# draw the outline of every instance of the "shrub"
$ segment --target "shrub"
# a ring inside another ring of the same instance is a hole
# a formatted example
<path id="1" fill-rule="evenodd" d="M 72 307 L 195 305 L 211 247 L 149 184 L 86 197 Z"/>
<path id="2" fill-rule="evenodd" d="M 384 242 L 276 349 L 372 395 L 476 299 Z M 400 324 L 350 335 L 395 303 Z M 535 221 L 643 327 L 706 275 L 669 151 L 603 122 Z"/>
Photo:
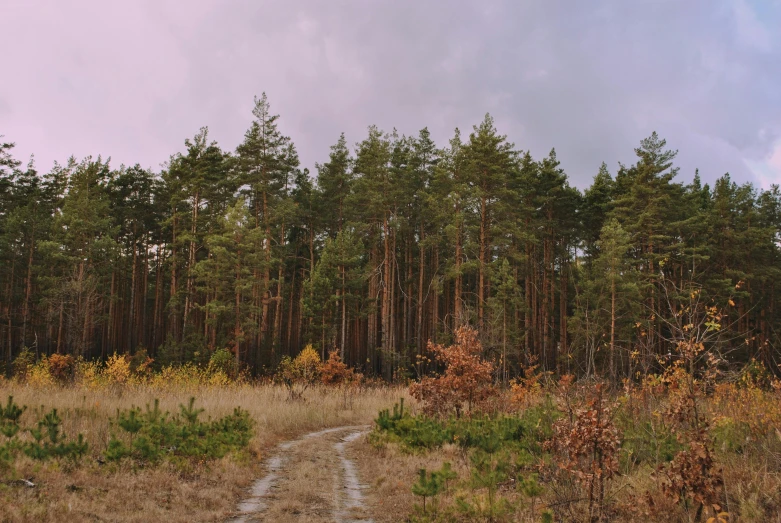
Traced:
<path id="1" fill-rule="evenodd" d="M 771 385 L 772 377 L 764 365 L 764 364 L 752 358 L 749 363 L 745 365 L 741 371 L 737 382 L 740 387 L 749 388 L 754 388 L 769 389 Z"/>
<path id="2" fill-rule="evenodd" d="M 129 358 L 125 355 L 119 355 L 115 353 L 111 356 L 110 356 L 103 371 L 103 376 L 109 384 L 123 385 L 130 382 L 132 376 Z"/>
<path id="3" fill-rule="evenodd" d="M 356 378 L 354 371 L 345 364 L 337 351 L 331 351 L 327 361 L 322 365 L 320 374 L 322 383 L 326 385 L 337 385 L 351 382 Z"/>
<path id="4" fill-rule="evenodd" d="M 101 364 L 97 361 L 86 361 L 80 358 L 75 361 L 74 380 L 80 385 L 89 389 L 96 389 L 102 387 L 104 383 Z"/>
<path id="5" fill-rule="evenodd" d="M 318 354 L 311 345 L 308 345 L 293 359 L 287 356 L 283 357 L 279 364 L 275 375 L 275 379 L 283 384 L 288 388 L 291 399 L 301 399 L 305 390 L 315 383 L 320 379 L 322 365 Z"/>
<path id="6" fill-rule="evenodd" d="M 172 415 L 168 412 L 162 412 L 159 407 L 159 401 L 155 400 L 153 408 L 148 405 L 143 413 L 138 406 L 118 413 L 113 423 L 127 435 L 122 437 L 113 434 L 104 455 L 108 461 L 116 461 L 126 458 L 132 458 L 138 461 L 156 463 L 163 459 L 175 457 L 209 459 L 221 458 L 230 452 L 242 450 L 248 446 L 253 434 L 253 423 L 247 412 L 239 408 L 234 409 L 233 413 L 217 420 L 205 422 L 199 419 L 204 410 L 194 406 L 195 398 L 190 398 L 188 405 L 180 405 L 179 413 Z"/>
<path id="7" fill-rule="evenodd" d="M 550 375 L 550 372 L 540 372 L 539 366 L 536 362 L 536 357 L 533 357 L 532 363 L 527 366 L 521 366 L 523 376 L 516 379 L 511 388 L 511 402 L 518 408 L 527 408 L 531 403 L 542 391 L 542 379 Z"/>
<path id="8" fill-rule="evenodd" d="M 36 358 L 35 353 L 26 347 L 17 355 L 12 364 L 13 376 L 20 381 L 26 381 L 36 362 Z"/>
<path id="9" fill-rule="evenodd" d="M 221 374 L 230 379 L 237 379 L 239 369 L 234 355 L 229 349 L 221 348 L 223 349 L 218 349 L 212 353 L 207 368 L 208 373 L 212 375 Z"/>
<path id="10" fill-rule="evenodd" d="M 153 375 L 150 383 L 155 387 L 164 389 L 176 387 L 187 388 L 192 388 L 197 387 L 210 380 L 204 378 L 204 373 L 194 364 L 190 362 L 181 365 L 168 365 L 161 368 L 159 372 Z M 214 376 L 218 376 L 217 381 L 221 379 L 219 376 L 225 376 L 218 373 Z"/>
<path id="11" fill-rule="evenodd" d="M 477 449 L 492 453 L 503 447 L 510 447 L 521 455 L 527 456 L 541 453 L 541 444 L 550 437 L 550 424 L 554 418 L 550 412 L 552 405 L 535 407 L 526 411 L 520 416 L 502 416 L 495 418 L 480 417 L 464 418 L 432 418 L 424 415 L 412 416 L 406 411 L 403 400 L 394 406 L 393 411 L 387 409 L 381 410 L 375 422 L 378 434 L 383 434 L 390 441 L 399 443 L 408 450 L 433 449 L 448 443 L 456 444 L 464 450 Z"/>
<path id="12" fill-rule="evenodd" d="M 0 465 L 6 470 L 12 467 L 13 461 L 20 452 L 35 460 L 46 460 L 52 458 L 66 458 L 75 460 L 85 455 L 89 447 L 80 433 L 75 440 L 70 440 L 62 433 L 61 428 L 62 421 L 55 408 L 40 417 L 35 428 L 26 428 L 21 425 L 21 416 L 26 409 L 26 405 L 21 407 L 14 403 L 13 397 L 9 395 L 5 408 L 0 404 L 0 432 L 6 440 L 0 447 Z M 28 432 L 32 440 L 20 440 L 18 436 L 23 432 Z"/>
<path id="13" fill-rule="evenodd" d="M 28 375 L 27 376 L 27 382 L 32 385 L 45 387 L 50 386 L 55 384 L 55 380 L 52 375 L 47 357 L 44 357 L 32 366 Z"/>
<path id="14" fill-rule="evenodd" d="M 75 359 L 70 355 L 52 354 L 48 359 L 49 371 L 54 381 L 63 384 L 71 380 L 72 380 L 75 368 Z"/>
<path id="15" fill-rule="evenodd" d="M 88 444 L 83 440 L 83 435 L 79 434 L 76 441 L 69 441 L 61 431 L 62 421 L 58 414 L 57 409 L 53 409 L 38 420 L 37 429 L 27 429 L 35 441 L 25 443 L 22 448 L 25 454 L 32 459 L 43 460 L 54 457 L 76 459 L 82 457 L 88 451 Z"/>
<path id="16" fill-rule="evenodd" d="M 586 488 L 587 494 L 589 521 L 598 521 L 604 519 L 606 483 L 618 472 L 618 456 L 620 445 L 619 433 L 612 419 L 613 406 L 607 404 L 604 394 L 604 385 L 597 384 L 596 393 L 585 408 L 576 409 L 554 424 L 554 437 L 546 446 L 554 451 L 554 457 L 561 472 L 572 476 Z"/>
<path id="17" fill-rule="evenodd" d="M 152 366 L 154 361 L 148 354 L 146 348 L 139 348 L 129 359 L 129 368 L 131 375 L 141 378 L 147 378 L 152 372 Z"/>
<path id="18" fill-rule="evenodd" d="M 430 415 L 445 416 L 453 412 L 458 418 L 464 413 L 471 415 L 476 412 L 483 412 L 487 410 L 488 400 L 497 395 L 498 391 L 492 382 L 493 365 L 481 358 L 482 348 L 475 330 L 468 327 L 457 328 L 455 342 L 450 348 L 429 342 L 428 347 L 438 361 L 446 367 L 443 375 L 438 377 L 423 377 L 421 381 L 410 386 L 410 392 L 413 397 L 423 403 L 424 412 Z"/>
<path id="19" fill-rule="evenodd" d="M 693 501 L 696 507 L 696 520 L 704 513 L 719 513 L 723 493 L 720 488 L 723 483 L 721 472 L 715 465 L 709 431 L 710 423 L 702 413 L 701 398 L 702 392 L 699 382 L 679 364 L 669 370 L 668 379 L 671 389 L 669 406 L 664 414 L 671 423 L 673 431 L 684 446 L 683 450 L 679 451 L 667 468 L 661 469 L 664 475 L 662 486 L 663 493 L 675 503 L 682 502 L 688 513 L 688 502 Z"/>

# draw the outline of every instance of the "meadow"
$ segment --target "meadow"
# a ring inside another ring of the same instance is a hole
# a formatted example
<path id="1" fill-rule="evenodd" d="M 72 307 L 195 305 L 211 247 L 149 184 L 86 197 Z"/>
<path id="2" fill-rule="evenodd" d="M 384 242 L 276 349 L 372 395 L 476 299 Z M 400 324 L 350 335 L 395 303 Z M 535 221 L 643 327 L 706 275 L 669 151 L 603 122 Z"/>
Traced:
<path id="1" fill-rule="evenodd" d="M 131 371 L 129 359 L 116 358 L 104 366 L 73 361 L 66 377 L 58 375 L 51 361 L 38 362 L 13 379 L 0 381 L 0 395 L 4 412 L 10 395 L 14 405 L 26 407 L 19 420 L 20 430 L 14 438 L 32 444 L 34 431 L 39 421 L 56 408 L 65 444 L 81 435 L 88 448 L 82 456 L 48 456 L 43 459 L 30 457 L 22 450 L 0 462 L 0 521 L 199 521 L 222 521 L 231 516 L 252 480 L 261 475 L 265 456 L 278 443 L 321 428 L 370 423 L 377 412 L 405 393 L 398 387 L 357 386 L 347 394 L 340 387 L 315 385 L 307 390 L 306 398 L 291 399 L 291 389 L 285 384 L 234 379 L 218 371 L 186 366 L 149 373 Z M 181 417 L 182 407 L 188 409 L 190 398 L 195 398 L 194 410 L 204 409 L 198 418 L 204 422 L 232 416 L 237 408 L 247 414 L 253 428 L 249 441 L 218 457 L 194 450 L 186 455 L 165 448 L 161 453 L 139 452 L 118 422 L 138 407 L 138 418 L 144 418 L 157 401 L 159 412 Z M 107 455 L 113 438 L 123 443 L 132 453 L 112 460 Z M 0 435 L 0 448 L 11 440 Z"/>
<path id="2" fill-rule="evenodd" d="M 364 489 L 366 508 L 375 521 L 577 521 L 760 522 L 781 520 L 781 383 L 756 361 L 733 373 L 718 373 L 713 369 L 674 364 L 659 372 L 617 385 L 594 379 L 554 376 L 531 365 L 506 388 L 496 383 L 491 365 L 481 359 L 478 339 L 463 331 L 451 347 L 431 347 L 443 371 L 415 382 L 391 385 L 357 376 L 334 355 L 325 363 L 308 350 L 281 364 L 274 379 L 253 380 L 216 365 L 168 367 L 154 372 L 132 364 L 129 358 L 113 358 L 105 365 L 76 361 L 43 360 L 29 363 L 15 377 L 0 382 L 3 409 L 0 442 L 0 504 L 3 521 L 224 521 L 236 515 L 236 507 L 253 481 L 262 476 L 278 444 L 324 428 L 370 425 L 370 433 L 351 444 L 348 451 Z M 276 495 L 270 512 L 287 521 L 297 521 L 311 492 L 325 487 L 315 482 L 317 456 L 297 456 L 308 467 L 282 472 L 294 476 Z"/>

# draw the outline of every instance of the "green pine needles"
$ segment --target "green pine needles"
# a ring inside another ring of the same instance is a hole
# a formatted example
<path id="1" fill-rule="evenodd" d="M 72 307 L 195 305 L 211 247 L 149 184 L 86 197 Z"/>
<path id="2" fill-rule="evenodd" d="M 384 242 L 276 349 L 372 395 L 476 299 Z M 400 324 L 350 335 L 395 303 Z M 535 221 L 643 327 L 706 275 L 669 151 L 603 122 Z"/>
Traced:
<path id="1" fill-rule="evenodd" d="M 45 414 L 41 408 L 41 415 L 35 426 L 27 427 L 22 426 L 21 418 L 27 406 L 20 406 L 15 403 L 12 396 L 9 396 L 5 406 L 0 406 L 0 435 L 4 436 L 0 442 L 0 472 L 4 476 L 13 474 L 13 462 L 21 454 L 38 461 L 42 461 L 50 459 L 66 459 L 74 463 L 88 452 L 88 445 L 80 433 L 75 440 L 67 437 L 62 431 L 62 420 L 55 408 Z"/>
<path id="2" fill-rule="evenodd" d="M 410 520 L 418 522 L 451 521 L 506 521 L 521 517 L 523 521 L 549 520 L 552 513 L 542 512 L 539 501 L 545 490 L 534 472 L 542 462 L 550 457 L 542 444 L 552 436 L 551 423 L 560 416 L 553 402 L 547 399 L 540 404 L 514 415 L 467 417 L 433 418 L 423 415 L 413 415 L 405 409 L 403 401 L 389 409 L 382 410 L 375 421 L 376 429 L 370 438 L 374 446 L 397 443 L 400 449 L 417 454 L 448 445 L 458 448 L 468 467 L 468 474 L 461 478 L 449 462 L 444 462 L 439 470 L 419 469 L 416 480 L 411 487 L 412 493 L 422 499 L 421 505 L 416 505 Z"/>
<path id="3" fill-rule="evenodd" d="M 217 420 L 204 421 L 199 418 L 205 409 L 195 407 L 195 398 L 190 398 L 188 405 L 180 405 L 178 414 L 172 415 L 168 412 L 161 412 L 158 399 L 153 406 L 147 405 L 144 412 L 138 407 L 133 407 L 122 412 L 118 411 L 113 423 L 121 432 L 113 434 L 104 454 L 107 460 L 116 462 L 128 458 L 138 462 L 156 463 L 166 459 L 196 458 L 201 459 L 218 459 L 231 452 L 239 452 L 248 446 L 253 434 L 253 422 L 246 411 L 236 407 L 233 413 Z"/>
<path id="4" fill-rule="evenodd" d="M 433 501 L 437 495 L 448 490 L 448 483 L 458 477 L 457 473 L 453 471 L 450 462 L 445 462 L 440 470 L 429 472 L 425 469 L 419 469 L 419 474 L 417 482 L 411 486 L 413 494 L 422 498 L 423 505 L 417 509 L 422 510 L 423 515 L 427 514 L 426 500 L 431 497 Z M 434 511 L 436 513 L 436 505 L 432 502 Z"/>
<path id="5" fill-rule="evenodd" d="M 204 409 L 195 406 L 195 398 L 191 398 L 186 405 L 180 405 L 177 414 L 161 411 L 158 399 L 144 409 L 137 407 L 119 411 L 111 422 L 113 432 L 102 455 L 108 462 L 130 462 L 134 464 L 156 464 L 166 460 L 170 461 L 219 459 L 230 453 L 239 453 L 246 450 L 254 433 L 254 423 L 247 412 L 237 407 L 232 413 L 219 419 L 201 419 Z M 22 455 L 37 461 L 53 460 L 65 460 L 72 466 L 88 453 L 89 447 L 82 434 L 71 438 L 62 431 L 63 420 L 57 410 L 34 409 L 39 419 L 32 425 L 26 426 L 21 418 L 27 407 L 19 406 L 10 395 L 4 407 L 0 403 L 0 478 L 13 477 L 15 461 Z"/>

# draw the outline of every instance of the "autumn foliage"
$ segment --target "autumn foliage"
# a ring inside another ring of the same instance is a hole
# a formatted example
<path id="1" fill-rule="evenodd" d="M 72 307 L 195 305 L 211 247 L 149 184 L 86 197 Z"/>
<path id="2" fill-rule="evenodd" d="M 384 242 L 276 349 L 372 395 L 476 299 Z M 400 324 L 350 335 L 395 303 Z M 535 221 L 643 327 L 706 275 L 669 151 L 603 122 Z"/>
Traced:
<path id="1" fill-rule="evenodd" d="M 349 383 L 355 380 L 357 376 L 353 369 L 347 366 L 342 360 L 337 351 L 330 351 L 328 360 L 322 364 L 320 371 L 320 379 L 324 385 L 339 385 Z"/>
<path id="2" fill-rule="evenodd" d="M 434 377 L 425 377 L 418 383 L 411 385 L 410 392 L 413 397 L 421 402 L 426 413 L 432 415 L 444 416 L 453 413 L 458 417 L 464 414 L 470 415 L 476 412 L 484 412 L 489 406 L 489 400 L 497 396 L 498 392 L 492 381 L 493 364 L 482 359 L 482 346 L 478 339 L 477 331 L 468 327 L 460 327 L 455 334 L 455 343 L 448 347 L 429 342 L 428 350 L 433 353 L 435 360 L 445 366 L 444 374 Z"/>
<path id="3" fill-rule="evenodd" d="M 612 419 L 613 407 L 605 398 L 605 385 L 597 384 L 592 398 L 585 407 L 571 410 L 567 415 L 553 424 L 554 436 L 545 446 L 553 452 L 556 459 L 560 474 L 571 475 L 585 488 L 588 502 L 588 521 L 600 521 L 604 519 L 606 489 L 607 483 L 618 471 L 619 466 L 620 434 Z"/>

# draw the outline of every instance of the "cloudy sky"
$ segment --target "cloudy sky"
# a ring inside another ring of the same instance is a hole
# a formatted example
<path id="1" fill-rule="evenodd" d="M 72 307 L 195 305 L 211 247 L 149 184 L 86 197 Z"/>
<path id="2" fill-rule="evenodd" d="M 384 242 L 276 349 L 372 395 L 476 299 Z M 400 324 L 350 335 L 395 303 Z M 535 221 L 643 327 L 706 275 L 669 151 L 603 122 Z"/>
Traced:
<path id="1" fill-rule="evenodd" d="M 369 124 L 411 135 L 427 125 L 439 143 L 444 144 L 456 126 L 467 132 L 490 111 L 499 129 L 519 148 L 541 157 L 553 147 L 576 186 L 585 187 L 604 160 L 614 173 L 619 162 L 633 163 L 633 148 L 655 129 L 679 154 L 680 180 L 689 180 L 697 166 L 706 181 L 730 171 L 734 179 L 767 186 L 781 182 L 781 0 L 351 0 L 262 1 L 258 0 L 0 0 L 0 64 L 0 134 L 17 143 L 16 157 L 24 160 L 34 152 L 39 170 L 47 171 L 55 160 L 95 155 L 111 156 L 113 165 L 138 163 L 156 169 L 203 125 L 223 148 L 234 150 L 250 122 L 253 96 L 265 91 L 285 133 L 294 138 L 304 167 L 326 160 L 330 146 L 344 130 L 350 143 L 361 141 Z"/>

